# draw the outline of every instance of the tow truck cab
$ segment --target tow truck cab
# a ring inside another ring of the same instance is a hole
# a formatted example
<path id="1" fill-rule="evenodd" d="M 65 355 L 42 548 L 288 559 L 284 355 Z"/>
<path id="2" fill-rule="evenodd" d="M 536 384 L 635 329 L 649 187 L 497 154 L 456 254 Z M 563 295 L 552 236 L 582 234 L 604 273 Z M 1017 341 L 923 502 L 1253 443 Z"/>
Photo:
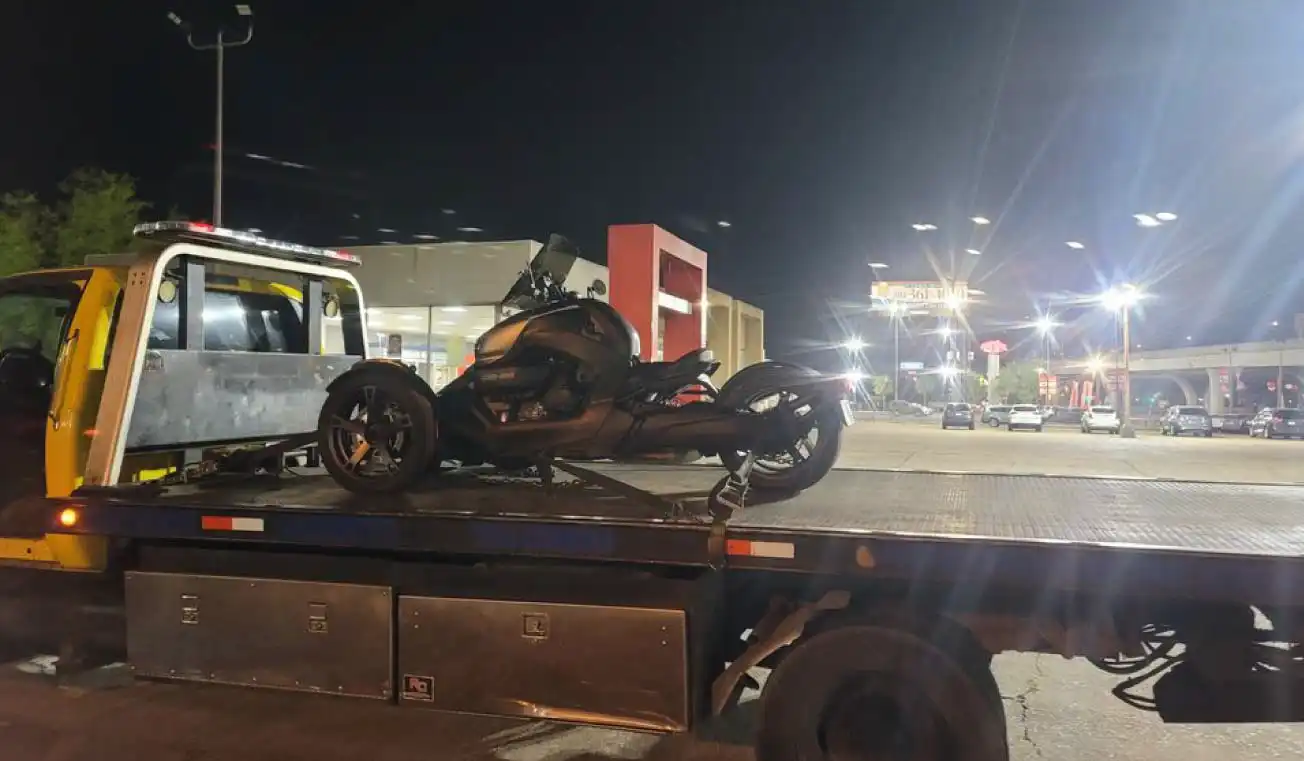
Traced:
<path id="1" fill-rule="evenodd" d="M 255 450 L 273 442 L 311 441 L 326 385 L 365 354 L 365 312 L 358 282 L 343 267 L 359 261 L 345 252 L 288 244 L 201 223 L 165 222 L 137 226 L 135 235 L 146 244 L 139 253 L 89 257 L 84 267 L 31 272 L 0 279 L 0 488 L 0 563 L 76 571 L 104 570 L 110 556 L 108 541 L 101 537 L 47 533 L 50 501 L 69 497 L 76 490 L 150 481 L 238 450 Z"/>

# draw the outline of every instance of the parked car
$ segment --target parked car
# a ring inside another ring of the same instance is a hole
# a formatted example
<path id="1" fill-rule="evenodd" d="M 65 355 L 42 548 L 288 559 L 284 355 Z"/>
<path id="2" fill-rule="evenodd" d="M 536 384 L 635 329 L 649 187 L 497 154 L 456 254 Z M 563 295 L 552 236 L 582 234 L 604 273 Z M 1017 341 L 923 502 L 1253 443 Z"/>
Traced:
<path id="1" fill-rule="evenodd" d="M 1176 405 L 1168 408 L 1160 422 L 1161 434 L 1177 436 L 1187 433 L 1209 437 L 1213 435 L 1212 419 L 1206 408 L 1194 406 Z"/>
<path id="2" fill-rule="evenodd" d="M 1107 406 L 1091 406 L 1082 413 L 1080 424 L 1082 433 L 1090 433 L 1103 430 L 1117 435 L 1121 428 L 1121 421 L 1115 409 Z"/>
<path id="3" fill-rule="evenodd" d="M 1304 410 L 1284 408 L 1264 408 L 1249 423 L 1249 433 L 1251 437 L 1260 436 L 1264 438 L 1304 438 Z"/>
<path id="4" fill-rule="evenodd" d="M 1243 412 L 1234 411 L 1218 414 L 1212 416 L 1214 429 L 1223 433 L 1232 433 L 1243 434 L 1249 432 L 1249 423 L 1255 414 Z"/>
<path id="5" fill-rule="evenodd" d="M 949 403 L 943 408 L 941 424 L 943 430 L 953 427 L 963 427 L 974 431 L 975 425 L 973 411 L 970 405 L 966 403 Z"/>
<path id="6" fill-rule="evenodd" d="M 896 400 L 888 404 L 888 409 L 891 414 L 898 416 L 908 416 L 923 417 L 932 414 L 933 411 L 929 408 L 920 404 L 903 400 Z"/>
<path id="7" fill-rule="evenodd" d="M 1030 404 L 1016 404 L 1011 407 L 1007 424 L 1008 430 L 1012 431 L 1022 428 L 1026 428 L 1041 432 L 1044 422 L 1037 406 Z"/>
<path id="8" fill-rule="evenodd" d="M 993 427 L 999 427 L 1008 423 L 1011 405 L 992 405 L 985 408 L 980 421 Z"/>

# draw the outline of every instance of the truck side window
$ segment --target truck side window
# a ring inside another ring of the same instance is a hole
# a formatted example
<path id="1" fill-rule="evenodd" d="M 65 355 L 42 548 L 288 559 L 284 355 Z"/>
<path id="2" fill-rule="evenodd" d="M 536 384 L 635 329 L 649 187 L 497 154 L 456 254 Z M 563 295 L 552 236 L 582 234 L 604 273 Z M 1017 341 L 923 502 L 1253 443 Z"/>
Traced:
<path id="1" fill-rule="evenodd" d="M 288 297 L 278 294 L 216 290 L 209 289 L 205 294 L 204 321 L 204 351 L 270 352 L 285 353 L 297 344 L 304 329 L 300 305 Z M 156 303 L 147 348 L 162 350 L 180 348 L 180 331 L 179 304 L 175 301 L 171 303 Z"/>

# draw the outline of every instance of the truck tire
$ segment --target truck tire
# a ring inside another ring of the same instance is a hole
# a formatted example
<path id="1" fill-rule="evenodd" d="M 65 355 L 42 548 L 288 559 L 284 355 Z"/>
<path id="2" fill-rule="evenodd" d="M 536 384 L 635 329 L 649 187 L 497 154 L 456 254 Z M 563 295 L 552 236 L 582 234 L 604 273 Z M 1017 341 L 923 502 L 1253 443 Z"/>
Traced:
<path id="1" fill-rule="evenodd" d="M 857 624 L 829 630 L 799 641 L 768 678 L 761 699 L 755 747 L 756 761 L 803 761 L 826 758 L 944 758 L 956 761 L 1009 761 L 1003 703 L 987 662 L 974 663 L 963 654 L 951 655 L 906 630 L 871 624 Z"/>

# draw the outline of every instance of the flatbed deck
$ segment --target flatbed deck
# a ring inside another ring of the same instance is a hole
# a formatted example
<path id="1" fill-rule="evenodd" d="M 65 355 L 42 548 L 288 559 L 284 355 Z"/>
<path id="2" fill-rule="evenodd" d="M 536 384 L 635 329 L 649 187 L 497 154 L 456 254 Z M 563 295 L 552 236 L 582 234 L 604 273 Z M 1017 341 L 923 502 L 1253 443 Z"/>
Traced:
<path id="1" fill-rule="evenodd" d="M 598 488 L 565 483 L 550 496 L 536 482 L 461 473 L 447 474 L 417 493 L 369 499 L 344 492 L 323 475 L 311 474 L 256 482 L 175 488 L 163 496 L 136 498 L 124 496 L 88 501 L 78 531 L 144 539 L 239 541 L 366 550 L 633 561 L 653 564 L 712 565 L 816 573 L 856 573 L 951 581 L 982 578 L 992 584 L 1053 583 L 1062 589 L 1121 582 L 1160 594 L 1304 605 L 1304 570 L 1304 487 L 1079 477 L 1001 475 L 838 469 L 814 488 L 791 499 L 750 505 L 723 525 L 713 527 L 700 508 L 722 471 L 711 466 L 604 466 L 599 470 L 635 487 L 681 503 L 687 508 L 677 517 L 658 516 L 647 506 Z M 232 516 L 253 519 L 241 529 L 229 530 L 224 520 Z"/>

